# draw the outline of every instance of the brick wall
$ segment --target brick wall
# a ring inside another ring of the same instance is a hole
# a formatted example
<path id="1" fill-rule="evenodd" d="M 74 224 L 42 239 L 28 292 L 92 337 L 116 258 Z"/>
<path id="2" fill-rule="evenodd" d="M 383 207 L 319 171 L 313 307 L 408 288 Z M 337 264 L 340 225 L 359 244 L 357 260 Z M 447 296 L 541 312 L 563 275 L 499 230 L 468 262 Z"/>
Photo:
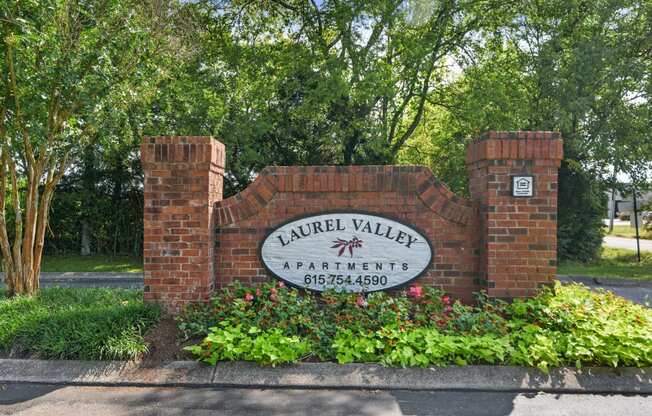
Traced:
<path id="1" fill-rule="evenodd" d="M 226 285 L 236 280 L 249 285 L 270 279 L 258 256 L 258 246 L 268 231 L 289 219 L 307 214 L 338 210 L 353 210 L 377 213 L 413 224 L 429 238 L 434 252 L 433 264 L 417 282 L 439 287 L 456 296 L 469 300 L 471 293 L 480 289 L 474 281 L 479 263 L 476 212 L 470 201 L 456 196 L 435 178 L 429 168 L 419 166 L 314 166 L 310 167 L 268 167 L 263 170 L 251 186 L 238 195 L 216 203 L 217 232 L 216 273 L 218 285 Z"/>
<path id="2" fill-rule="evenodd" d="M 532 295 L 538 286 L 552 282 L 556 272 L 557 190 L 557 173 L 562 157 L 562 139 L 557 132 L 488 132 L 472 143 L 467 150 L 467 163 L 470 175 L 469 189 L 473 200 L 480 204 L 481 263 L 479 277 L 490 296 L 504 298 L 522 297 Z M 524 174 L 534 175 L 534 195 L 530 198 L 511 197 L 511 176 Z"/>
<path id="3" fill-rule="evenodd" d="M 215 238 L 214 203 L 222 199 L 222 194 L 225 153 L 224 144 L 208 137 L 145 137 L 141 147 L 142 166 L 145 174 L 144 189 L 144 265 L 145 299 L 163 303 L 170 311 L 176 312 L 185 302 L 208 299 L 214 288 L 214 242 Z"/>
<path id="4" fill-rule="evenodd" d="M 471 200 L 456 196 L 433 176 L 428 168 L 420 166 L 344 166 L 266 167 L 246 190 L 222 201 L 222 178 L 224 166 L 224 145 L 207 137 L 164 137 L 144 138 L 142 156 L 145 173 L 145 299 L 161 301 L 173 312 L 187 302 L 208 297 L 214 287 L 238 281 L 248 284 L 256 284 L 271 279 L 258 256 L 259 243 L 271 229 L 297 216 L 337 210 L 353 210 L 379 214 L 412 224 L 429 238 L 434 252 L 433 262 L 418 281 L 422 284 L 436 286 L 465 301 L 471 301 L 473 292 L 486 288 L 491 296 L 508 297 L 529 295 L 539 284 L 548 282 L 555 274 L 557 169 L 561 158 L 561 140 L 556 132 L 490 132 L 472 143 L 468 148 Z M 532 198 L 515 198 L 510 195 L 510 175 L 524 173 L 535 175 L 536 193 Z"/>

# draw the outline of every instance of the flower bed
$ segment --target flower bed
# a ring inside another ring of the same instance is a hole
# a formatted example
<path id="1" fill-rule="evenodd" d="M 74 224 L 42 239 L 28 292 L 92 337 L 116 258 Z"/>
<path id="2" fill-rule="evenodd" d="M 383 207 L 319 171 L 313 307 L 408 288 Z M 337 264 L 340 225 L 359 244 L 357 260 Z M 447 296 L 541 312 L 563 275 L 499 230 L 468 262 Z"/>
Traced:
<path id="1" fill-rule="evenodd" d="M 267 284 L 257 288 L 233 287 L 222 290 L 207 304 L 190 305 L 178 319 L 179 327 L 187 337 L 204 337 L 202 343 L 185 348 L 200 360 L 213 365 L 222 360 L 248 360 L 271 365 L 300 361 L 377 362 L 388 365 L 411 366 L 486 364 L 505 364 L 535 366 L 545 371 L 550 367 L 566 365 L 652 366 L 652 311 L 607 292 L 593 292 L 580 285 L 556 286 L 542 290 L 535 298 L 508 303 L 488 299 L 481 293 L 476 307 L 462 305 L 436 289 L 414 286 L 396 295 L 379 292 L 364 295 L 329 292 L 317 295 L 287 288 L 281 284 Z"/>

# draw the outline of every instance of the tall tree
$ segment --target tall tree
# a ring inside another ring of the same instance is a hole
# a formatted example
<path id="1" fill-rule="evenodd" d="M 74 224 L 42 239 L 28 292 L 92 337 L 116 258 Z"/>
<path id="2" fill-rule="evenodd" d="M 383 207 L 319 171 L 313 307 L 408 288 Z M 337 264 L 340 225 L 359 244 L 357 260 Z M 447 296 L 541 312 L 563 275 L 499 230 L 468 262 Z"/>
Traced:
<path id="1" fill-rule="evenodd" d="M 200 90 L 216 111 L 211 113 L 212 127 L 199 124 L 201 133 L 214 133 L 226 142 L 230 161 L 226 187 L 236 190 L 246 185 L 255 173 L 267 164 L 321 164 L 384 163 L 393 162 L 422 119 L 428 94 L 442 85 L 442 76 L 450 55 L 459 51 L 479 30 L 497 20 L 504 8 L 504 2 L 489 0 L 406 1 L 402 0 L 306 1 L 300 0 L 251 2 L 235 0 L 202 2 L 206 15 L 197 71 L 202 77 Z M 180 125 L 178 131 L 188 131 Z"/>
<path id="2" fill-rule="evenodd" d="M 650 35 L 652 8 L 651 3 L 627 0 L 586 1 L 582 0 L 564 1 L 522 2 L 514 12 L 511 21 L 492 32 L 485 32 L 469 53 L 460 57 L 460 77 L 440 94 L 435 94 L 432 101 L 440 104 L 434 110 L 444 113 L 452 121 L 443 127 L 448 138 L 470 137 L 485 129 L 510 130 L 515 129 L 560 130 L 565 140 L 565 158 L 560 171 L 559 210 L 559 257 L 588 260 L 597 254 L 602 242 L 602 218 L 605 212 L 603 182 L 613 176 L 614 169 L 644 181 L 652 161 L 650 78 L 652 58 L 652 39 Z M 445 152 L 459 152 L 459 146 L 440 141 L 440 148 Z M 413 151 L 410 160 L 416 161 Z"/>
<path id="3" fill-rule="evenodd" d="M 49 211 L 55 188 L 95 126 L 94 114 L 102 107 L 104 99 L 139 78 L 146 77 L 143 59 L 151 49 L 146 16 L 147 4 L 140 1 L 108 0 L 33 0 L 25 1 L 3 2 L 0 8 L 2 55 L 0 86 L 2 93 L 0 105 L 0 242 L 8 294 L 33 294 L 38 288 L 41 259 Z M 13 235 L 9 235 L 5 212 L 9 200 L 14 214 Z"/>

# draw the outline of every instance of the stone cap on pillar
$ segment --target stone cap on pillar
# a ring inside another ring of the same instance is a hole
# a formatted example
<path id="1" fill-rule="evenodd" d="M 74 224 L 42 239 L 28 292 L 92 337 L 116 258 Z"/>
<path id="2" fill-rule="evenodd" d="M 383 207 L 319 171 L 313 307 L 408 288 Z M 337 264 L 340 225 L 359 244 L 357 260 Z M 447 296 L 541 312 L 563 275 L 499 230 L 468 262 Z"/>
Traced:
<path id="1" fill-rule="evenodd" d="M 225 165 L 225 145 L 219 141 L 210 136 L 144 136 L 141 145 L 141 162 L 144 166 L 149 163 L 167 163 L 184 164 L 211 163 L 223 169 Z"/>
<path id="2" fill-rule="evenodd" d="M 489 131 L 471 142 L 467 149 L 466 163 L 471 164 L 485 160 L 550 160 L 559 163 L 563 157 L 563 142 L 560 132 L 548 131 Z"/>

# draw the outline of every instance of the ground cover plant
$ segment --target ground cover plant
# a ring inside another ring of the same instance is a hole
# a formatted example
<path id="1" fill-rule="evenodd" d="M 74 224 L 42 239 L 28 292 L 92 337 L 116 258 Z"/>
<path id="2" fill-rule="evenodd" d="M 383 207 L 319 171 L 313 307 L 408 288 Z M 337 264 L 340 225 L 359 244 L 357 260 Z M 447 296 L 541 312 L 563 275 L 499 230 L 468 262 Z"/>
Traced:
<path id="1" fill-rule="evenodd" d="M 572 261 L 564 261 L 559 263 L 558 274 L 563 275 L 581 275 L 632 279 L 652 281 L 652 252 L 646 251 L 641 251 L 641 262 L 637 261 L 636 251 L 603 247 L 599 258 L 588 262 Z"/>
<path id="2" fill-rule="evenodd" d="M 159 320 L 160 310 L 157 305 L 143 303 L 141 291 L 121 289 L 93 289 L 47 288 L 32 296 L 17 296 L 10 298 L 0 297 L 0 355 L 41 358 L 46 359 L 133 359 L 147 352 L 148 347 L 142 335 Z"/>
<path id="3" fill-rule="evenodd" d="M 306 293 L 280 285 L 267 284 L 257 288 L 235 286 L 220 291 L 210 303 L 191 305 L 177 318 L 179 327 L 188 338 L 203 337 L 202 342 L 185 348 L 201 361 L 213 365 L 222 360 L 248 360 L 273 365 L 298 361 L 377 362 L 388 365 L 409 366 L 488 364 L 504 364 L 534 366 L 546 371 L 551 367 L 565 365 L 652 366 L 652 311 L 607 292 L 594 292 L 581 285 L 559 285 L 543 289 L 535 298 L 507 303 L 479 295 L 478 306 L 464 306 L 436 289 L 414 286 L 396 295 L 379 292 L 364 295 L 329 292 L 321 295 Z"/>

